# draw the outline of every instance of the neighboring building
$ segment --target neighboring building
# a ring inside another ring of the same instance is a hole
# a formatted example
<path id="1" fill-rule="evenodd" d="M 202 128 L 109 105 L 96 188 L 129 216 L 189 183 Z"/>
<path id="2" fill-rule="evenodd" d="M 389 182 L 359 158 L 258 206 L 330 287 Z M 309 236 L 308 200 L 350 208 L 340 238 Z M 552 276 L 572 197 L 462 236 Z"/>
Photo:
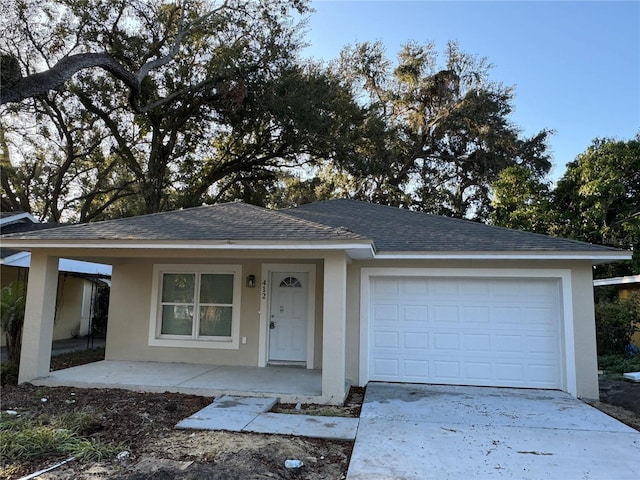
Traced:
<path id="1" fill-rule="evenodd" d="M 640 275 L 632 275 L 630 276 L 615 277 L 595 280 L 593 282 L 594 287 L 615 287 L 620 299 L 628 298 L 633 294 L 640 295 Z M 640 346 L 640 325 L 636 325 L 636 331 L 631 340 L 636 346 Z"/>
<path id="2" fill-rule="evenodd" d="M 49 299 L 55 296 L 59 257 L 87 260 L 114 265 L 105 359 L 265 367 L 284 364 L 322 370 L 322 394 L 316 402 L 342 403 L 350 383 L 363 386 L 370 381 L 406 382 L 556 389 L 584 398 L 598 398 L 598 386 L 592 277 L 592 265 L 631 259 L 628 251 L 351 200 L 331 200 L 275 211 L 238 202 L 18 234 L 4 239 L 7 247 L 32 251 L 31 282 L 35 282 L 27 300 L 24 338 L 39 349 L 21 362 L 20 382 L 47 375 L 53 310 Z"/>
<path id="3" fill-rule="evenodd" d="M 59 272 L 53 335 L 53 340 L 57 340 L 87 336 L 90 332 L 92 316 L 94 316 L 98 291 L 108 287 L 112 266 L 61 258 L 58 267 Z M 0 248 L 0 288 L 19 281 L 28 282 L 31 255 L 29 252 L 5 248 L 4 246 Z M 40 223 L 30 214 L 22 212 L 0 212 L 0 233 L 4 235 L 57 228 L 63 224 L 49 223 Z M 4 333 L 0 329 L 0 346 L 4 346 L 6 342 Z"/>

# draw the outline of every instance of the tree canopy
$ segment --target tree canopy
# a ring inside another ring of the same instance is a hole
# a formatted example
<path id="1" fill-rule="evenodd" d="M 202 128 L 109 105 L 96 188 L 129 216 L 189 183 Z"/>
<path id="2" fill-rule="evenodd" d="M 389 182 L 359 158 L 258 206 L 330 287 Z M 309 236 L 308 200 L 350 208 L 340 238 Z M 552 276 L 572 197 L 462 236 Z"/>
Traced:
<path id="1" fill-rule="evenodd" d="M 546 150 L 546 141 L 550 132 L 545 129 L 530 139 L 522 137 L 517 127 L 511 123 L 509 116 L 512 111 L 513 91 L 489 80 L 490 63 L 485 59 L 463 52 L 455 42 L 448 43 L 441 63 L 434 44 L 421 45 L 410 41 L 401 49 L 395 64 L 388 59 L 381 43 L 365 43 L 345 48 L 341 55 L 338 70 L 366 110 L 364 141 L 359 146 L 359 154 L 341 167 L 353 177 L 355 196 L 377 202 L 408 207 L 437 214 L 486 220 L 490 209 L 490 185 L 506 167 L 518 165 L 527 169 L 536 177 L 545 176 L 551 165 Z"/>
<path id="2" fill-rule="evenodd" d="M 590 147 L 567 166 L 566 173 L 559 181 L 553 193 L 553 207 L 556 219 L 550 233 L 585 241 L 628 249 L 633 249 L 634 259 L 630 264 L 614 264 L 598 270 L 599 276 L 607 276 L 640 273 L 640 133 L 633 140 L 625 141 L 607 138 L 595 139 Z"/>
<path id="3" fill-rule="evenodd" d="M 98 1 L 59 0 L 46 2 L 19 1 L 5 31 L 13 33 L 0 41 L 0 53 L 18 67 L 13 86 L 2 90 L 7 116 L 3 116 L 3 202 L 15 208 L 37 211 L 40 217 L 57 220 L 70 211 L 78 221 L 159 211 L 217 201 L 230 188 L 274 179 L 282 168 L 348 155 L 351 125 L 360 113 L 347 90 L 328 72 L 312 64 L 301 64 L 296 56 L 301 44 L 301 31 L 289 17 L 289 11 L 307 12 L 306 2 L 281 0 L 269 2 L 239 0 L 172 3 L 164 1 Z M 42 86 L 32 91 L 30 81 Z M 19 148 L 11 148 L 11 142 L 19 143 Z"/>
<path id="4" fill-rule="evenodd" d="M 581 154 L 573 161 L 568 163 L 566 170 L 553 189 L 549 184 L 532 177 L 529 172 L 520 168 L 510 168 L 502 171 L 498 179 L 493 185 L 493 209 L 491 220 L 493 224 L 633 250 L 633 261 L 600 266 L 595 270 L 598 277 L 617 276 L 640 273 L 640 133 L 633 139 L 626 141 L 609 138 L 598 138 Z"/>
<path id="5" fill-rule="evenodd" d="M 307 2 L 299 0 L 260 2 L 237 0 L 171 3 L 164 0 L 145 1 L 13 0 L 13 13 L 3 20 L 7 36 L 0 40 L 3 68 L 1 102 L 6 113 L 2 119 L 3 205 L 33 211 L 43 218 L 58 220 L 65 216 L 81 221 L 152 212 L 238 198 L 254 203 L 280 205 L 340 195 L 448 215 L 486 220 L 489 216 L 491 185 L 505 168 L 519 166 L 540 180 L 551 166 L 546 153 L 546 129 L 527 140 L 510 121 L 514 91 L 490 81 L 488 60 L 461 51 L 455 42 L 448 44 L 441 64 L 434 45 L 405 44 L 394 66 L 380 43 L 346 46 L 339 59 L 328 67 L 300 61 L 298 53 L 304 40 L 302 28 L 292 22 L 290 12 L 308 13 Z M 304 178 L 291 168 L 307 166 Z"/>

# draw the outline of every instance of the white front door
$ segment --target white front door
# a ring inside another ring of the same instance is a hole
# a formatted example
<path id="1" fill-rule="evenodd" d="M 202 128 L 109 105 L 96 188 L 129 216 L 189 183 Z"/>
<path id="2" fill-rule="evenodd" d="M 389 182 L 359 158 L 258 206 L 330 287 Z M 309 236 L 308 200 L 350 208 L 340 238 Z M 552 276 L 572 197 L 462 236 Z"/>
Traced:
<path id="1" fill-rule="evenodd" d="M 309 275 L 305 272 L 271 272 L 271 295 L 268 332 L 269 332 L 269 361 L 278 362 L 307 362 L 307 342 Z"/>

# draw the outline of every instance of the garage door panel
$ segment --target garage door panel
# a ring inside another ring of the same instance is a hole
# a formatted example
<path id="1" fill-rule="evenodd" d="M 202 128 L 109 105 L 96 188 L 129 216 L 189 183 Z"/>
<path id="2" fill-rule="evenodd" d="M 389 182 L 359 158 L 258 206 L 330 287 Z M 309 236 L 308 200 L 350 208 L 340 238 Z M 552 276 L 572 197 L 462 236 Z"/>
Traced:
<path id="1" fill-rule="evenodd" d="M 484 281 L 474 281 L 459 282 L 459 288 L 460 296 L 464 298 L 473 299 L 480 298 L 484 299 L 488 298 L 491 294 L 491 290 L 492 286 L 490 282 Z"/>
<path id="2" fill-rule="evenodd" d="M 427 333 L 420 331 L 411 331 L 407 332 L 404 332 L 402 336 L 403 340 L 403 344 L 402 345 L 404 349 L 413 354 L 417 354 L 426 353 L 429 349 L 429 336 Z"/>
<path id="3" fill-rule="evenodd" d="M 432 341 L 432 349 L 435 354 L 442 353 L 456 353 L 460 350 L 459 339 L 459 334 L 455 333 L 444 333 L 436 332 L 431 335 Z"/>
<path id="4" fill-rule="evenodd" d="M 489 382 L 492 378 L 492 364 L 489 362 L 472 362 L 465 364 L 464 370 L 465 376 L 469 381 L 474 383 L 483 382 Z"/>
<path id="5" fill-rule="evenodd" d="M 460 377 L 460 363 L 455 361 L 445 360 L 435 360 L 433 363 L 433 376 L 437 381 L 445 383 L 456 382 Z"/>
<path id="6" fill-rule="evenodd" d="M 375 284 L 373 292 L 377 297 L 382 298 L 386 296 L 397 296 L 399 292 L 399 284 L 400 280 L 397 278 L 384 277 L 386 278 L 378 278 Z"/>
<path id="7" fill-rule="evenodd" d="M 427 322 L 429 317 L 428 312 L 428 306 L 420 304 L 421 305 L 407 305 L 402 309 L 401 316 L 403 322 L 417 322 L 422 323 Z"/>
<path id="8" fill-rule="evenodd" d="M 555 365 L 551 362 L 544 364 L 529 364 L 527 368 L 528 372 L 528 380 L 530 384 L 545 385 L 549 383 L 549 382 L 553 380 L 555 373 Z"/>
<path id="9" fill-rule="evenodd" d="M 508 328 L 510 329 L 521 325 L 522 315 L 522 308 L 518 306 L 511 306 L 497 305 L 492 308 L 492 317 L 491 319 L 492 327 L 497 328 Z"/>
<path id="10" fill-rule="evenodd" d="M 462 333 L 462 348 L 468 352 L 485 353 L 490 352 L 491 342 L 490 335 L 485 333 Z"/>
<path id="11" fill-rule="evenodd" d="M 407 278 L 402 280 L 401 286 L 398 291 L 402 291 L 403 295 L 409 297 L 414 297 L 422 299 L 429 294 L 429 283 L 427 279 L 417 277 L 415 278 Z"/>
<path id="12" fill-rule="evenodd" d="M 488 306 L 466 305 L 461 305 L 461 309 L 462 325 L 471 327 L 480 326 L 486 326 L 489 324 L 491 316 L 491 310 Z"/>
<path id="13" fill-rule="evenodd" d="M 404 278 L 372 277 L 369 329 L 369 376 L 370 380 L 546 388 L 562 388 L 560 334 L 561 313 L 559 282 L 551 279 L 524 279 Z"/>
<path id="14" fill-rule="evenodd" d="M 437 324 L 453 325 L 457 326 L 459 321 L 459 305 L 434 305 L 432 308 L 432 314 L 433 322 Z"/>
<path id="15" fill-rule="evenodd" d="M 374 306 L 373 313 L 373 318 L 376 323 L 397 323 L 399 319 L 399 309 L 398 305 L 392 304 L 378 304 Z"/>
<path id="16" fill-rule="evenodd" d="M 514 363 L 505 362 L 501 363 L 496 363 L 494 367 L 495 378 L 498 382 L 502 382 L 498 385 L 502 386 L 506 385 L 521 386 L 524 382 L 524 366 L 520 363 Z"/>
<path id="17" fill-rule="evenodd" d="M 513 354 L 518 356 L 522 356 L 524 352 L 522 336 L 518 335 L 514 335 L 496 334 L 491 336 L 491 342 L 490 346 L 493 353 L 502 356 Z"/>
<path id="18" fill-rule="evenodd" d="M 429 375 L 429 365 L 428 361 L 424 360 L 405 360 L 403 364 L 404 368 L 404 375 L 411 378 L 416 379 L 428 379 Z"/>
<path id="19" fill-rule="evenodd" d="M 458 280 L 454 279 L 438 279 L 438 281 L 430 281 L 431 285 L 431 290 L 436 297 L 459 297 L 459 284 Z"/>
<path id="20" fill-rule="evenodd" d="M 399 333 L 395 331 L 377 331 L 374 336 L 374 340 L 373 344 L 376 349 L 387 349 L 391 348 L 396 349 L 399 347 Z"/>
<path id="21" fill-rule="evenodd" d="M 373 363 L 373 370 L 374 374 L 378 377 L 383 377 L 392 378 L 400 376 L 401 372 L 399 367 L 400 363 L 400 360 L 396 358 L 376 358 Z"/>
<path id="22" fill-rule="evenodd" d="M 555 309 L 551 306 L 547 306 L 545 307 L 531 307 L 523 309 L 524 321 L 528 328 L 540 327 L 540 329 L 547 330 L 557 321 Z"/>

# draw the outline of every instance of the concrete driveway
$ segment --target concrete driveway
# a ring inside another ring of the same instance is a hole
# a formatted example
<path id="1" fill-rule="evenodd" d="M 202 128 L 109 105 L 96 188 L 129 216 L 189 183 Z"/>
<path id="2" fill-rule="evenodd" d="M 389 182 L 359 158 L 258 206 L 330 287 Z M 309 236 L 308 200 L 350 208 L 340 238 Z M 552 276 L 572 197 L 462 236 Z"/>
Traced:
<path id="1" fill-rule="evenodd" d="M 639 479 L 640 475 L 640 433 L 565 393 L 556 391 L 472 387 L 370 383 L 367 388 L 347 480 L 402 479 L 568 479 Z"/>

